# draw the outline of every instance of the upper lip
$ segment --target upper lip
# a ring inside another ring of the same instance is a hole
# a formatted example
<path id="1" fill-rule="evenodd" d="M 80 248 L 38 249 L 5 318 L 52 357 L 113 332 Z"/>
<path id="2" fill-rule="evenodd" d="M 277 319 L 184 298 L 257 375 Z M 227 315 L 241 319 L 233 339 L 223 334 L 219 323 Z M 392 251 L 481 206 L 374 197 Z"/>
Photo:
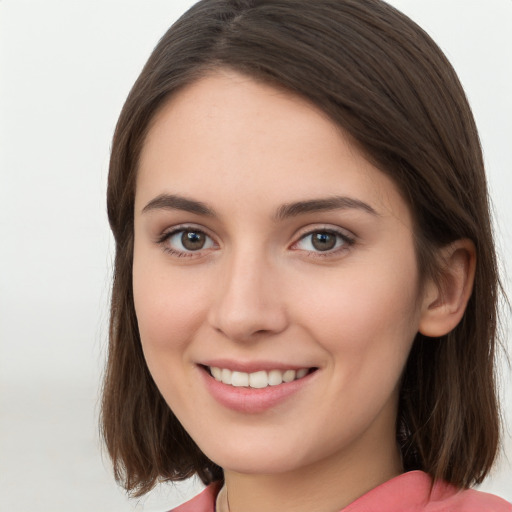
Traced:
<path id="1" fill-rule="evenodd" d="M 253 373 L 259 371 L 282 370 L 280 371 L 291 370 L 298 370 L 304 368 L 312 368 L 313 366 L 307 364 L 301 365 L 264 360 L 258 361 L 238 361 L 227 359 L 211 359 L 213 360 L 202 361 L 199 365 L 210 367 L 214 367 L 247 373 Z"/>

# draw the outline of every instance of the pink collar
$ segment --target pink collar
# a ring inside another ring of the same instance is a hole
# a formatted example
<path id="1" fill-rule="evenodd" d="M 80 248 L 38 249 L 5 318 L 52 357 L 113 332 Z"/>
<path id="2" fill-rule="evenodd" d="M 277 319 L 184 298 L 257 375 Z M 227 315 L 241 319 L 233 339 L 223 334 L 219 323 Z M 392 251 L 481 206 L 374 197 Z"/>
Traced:
<path id="1" fill-rule="evenodd" d="M 354 501 L 340 512 L 487 512 L 512 512 L 512 505 L 499 497 L 471 489 L 467 490 L 459 490 L 455 487 L 445 482 L 440 481 L 432 485 L 432 479 L 428 474 L 422 471 L 412 471 L 400 475 L 376 487 Z M 220 488 L 219 482 L 209 486 L 200 494 L 188 502 L 170 512 L 215 512 L 215 501 Z"/>

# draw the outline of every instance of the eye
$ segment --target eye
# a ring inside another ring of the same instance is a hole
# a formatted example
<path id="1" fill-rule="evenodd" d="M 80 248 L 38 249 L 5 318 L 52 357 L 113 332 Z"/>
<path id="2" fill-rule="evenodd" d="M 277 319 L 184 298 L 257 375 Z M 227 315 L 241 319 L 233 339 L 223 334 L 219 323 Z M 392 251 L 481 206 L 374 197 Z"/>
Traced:
<path id="1" fill-rule="evenodd" d="M 303 250 L 309 252 L 332 253 L 342 249 L 347 248 L 354 243 L 353 239 L 343 233 L 332 230 L 318 230 L 307 233 L 303 236 L 294 244 L 293 249 Z"/>
<path id="2" fill-rule="evenodd" d="M 199 229 L 193 228 L 186 228 L 182 229 L 178 229 L 164 235 L 159 241 L 164 247 L 164 249 L 172 254 L 185 256 L 191 253 L 213 248 L 215 244 L 211 237 Z"/>

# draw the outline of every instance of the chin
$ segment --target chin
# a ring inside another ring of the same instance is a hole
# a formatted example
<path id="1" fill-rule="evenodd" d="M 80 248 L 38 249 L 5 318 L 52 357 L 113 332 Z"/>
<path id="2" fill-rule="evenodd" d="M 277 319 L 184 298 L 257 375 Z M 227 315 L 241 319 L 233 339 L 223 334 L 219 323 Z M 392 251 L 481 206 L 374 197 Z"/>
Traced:
<path id="1" fill-rule="evenodd" d="M 219 444 L 202 449 L 205 455 L 225 470 L 243 474 L 280 474 L 290 472 L 313 463 L 321 457 L 322 453 L 309 454 L 306 446 L 298 440 L 287 445 L 281 440 L 268 441 L 261 439 L 258 443 L 243 441 Z"/>
<path id="2" fill-rule="evenodd" d="M 245 458 L 236 457 L 231 454 L 221 458 L 218 463 L 225 471 L 234 472 L 242 474 L 260 475 L 281 474 L 291 472 L 297 469 L 303 465 L 295 460 L 284 460 L 280 457 L 272 457 L 265 453 L 261 453 L 250 456 L 246 455 Z"/>

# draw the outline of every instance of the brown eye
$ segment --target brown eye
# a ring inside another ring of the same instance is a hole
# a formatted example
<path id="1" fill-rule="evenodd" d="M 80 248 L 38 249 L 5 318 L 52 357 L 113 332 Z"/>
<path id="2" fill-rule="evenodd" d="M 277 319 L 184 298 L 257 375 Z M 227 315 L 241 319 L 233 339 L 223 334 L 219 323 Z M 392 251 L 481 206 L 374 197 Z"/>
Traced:
<path id="1" fill-rule="evenodd" d="M 163 247 L 165 251 L 175 255 L 190 255 L 194 252 L 200 254 L 204 250 L 214 249 L 216 245 L 212 238 L 202 231 L 191 227 L 186 229 L 178 229 L 175 231 L 164 235 L 159 242 Z"/>
<path id="2" fill-rule="evenodd" d="M 206 241 L 206 236 L 204 233 L 197 231 L 183 231 L 181 238 L 181 242 L 183 246 L 187 250 L 192 251 L 196 251 L 204 248 Z"/>
<path id="3" fill-rule="evenodd" d="M 332 249 L 335 247 L 337 240 L 337 235 L 327 232 L 316 232 L 311 234 L 311 243 L 314 248 L 319 251 L 327 251 Z"/>
<path id="4" fill-rule="evenodd" d="M 355 241 L 347 234 L 332 230 L 318 230 L 316 231 L 311 231 L 295 243 L 293 248 L 296 250 L 301 250 L 310 253 L 325 253 L 325 255 L 336 254 L 339 250 L 348 249 Z"/>

